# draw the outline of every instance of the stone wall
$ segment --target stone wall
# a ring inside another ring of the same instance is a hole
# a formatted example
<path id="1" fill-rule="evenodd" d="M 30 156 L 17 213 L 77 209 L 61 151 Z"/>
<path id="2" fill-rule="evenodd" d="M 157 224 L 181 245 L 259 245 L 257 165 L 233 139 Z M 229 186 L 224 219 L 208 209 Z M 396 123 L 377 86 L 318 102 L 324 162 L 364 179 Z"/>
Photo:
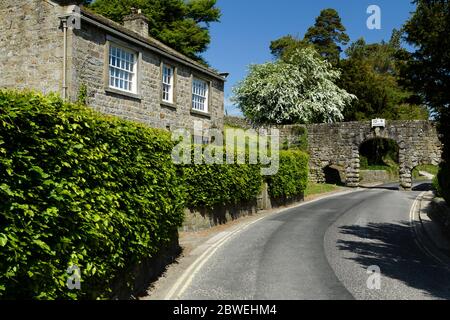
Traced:
<path id="1" fill-rule="evenodd" d="M 97 27 L 83 22 L 81 30 L 74 30 L 72 45 L 73 58 L 72 56 L 70 95 L 72 99 L 76 99 L 81 84 L 86 84 L 88 95 L 88 105 L 101 112 L 144 123 L 152 127 L 173 129 L 180 128 L 193 128 L 195 121 L 202 121 L 205 128 L 215 127 L 222 128 L 224 111 L 223 98 L 224 84 L 203 74 L 198 75 L 209 80 L 213 83 L 209 93 L 210 103 L 209 115 L 196 114 L 192 110 L 192 78 L 195 73 L 189 68 L 168 59 L 163 59 L 158 55 L 144 48 L 135 47 L 130 45 L 133 50 L 138 50 L 142 55 L 139 67 L 140 78 L 139 83 L 139 98 L 125 95 L 115 92 L 105 90 L 105 64 L 107 60 L 105 47 L 109 41 L 115 44 L 115 40 L 108 39 L 106 32 Z M 160 65 L 164 62 L 176 68 L 175 87 L 175 104 L 171 106 L 162 104 L 161 96 L 162 88 L 162 70 Z"/>
<path id="2" fill-rule="evenodd" d="M 187 232 L 191 231 L 195 232 L 211 228 L 215 226 L 225 224 L 240 218 L 257 214 L 262 211 L 276 208 L 289 206 L 295 203 L 304 201 L 304 193 L 296 197 L 278 199 L 270 198 L 268 190 L 268 184 L 264 182 L 261 192 L 255 200 L 244 203 L 223 205 L 210 209 L 186 209 L 184 222 L 181 230 Z"/>
<path id="3" fill-rule="evenodd" d="M 299 143 L 299 138 L 303 133 L 307 126 L 303 125 L 282 125 L 274 126 L 256 127 L 252 125 L 249 121 L 242 117 L 234 116 L 224 116 L 224 125 L 233 128 L 238 128 L 246 130 L 251 129 L 255 129 L 257 130 L 261 128 L 268 130 L 275 129 L 279 131 L 280 142 L 280 146 L 286 145 L 291 148 L 296 147 Z"/>
<path id="4" fill-rule="evenodd" d="M 54 92 L 61 92 L 63 53 L 63 36 L 59 29 L 60 21 L 57 15 L 62 14 L 63 8 L 50 1 L 36 0 L 21 1 L 13 0 L 0 0 L 0 88 L 9 88 L 20 89 L 31 88 L 45 93 Z"/>
<path id="5" fill-rule="evenodd" d="M 360 183 L 361 185 L 365 184 L 380 183 L 386 183 L 396 181 L 398 181 L 398 177 L 391 175 L 388 171 L 384 170 L 360 170 Z"/>
<path id="6" fill-rule="evenodd" d="M 183 128 L 193 129 L 195 121 L 201 121 L 204 128 L 223 128 L 224 106 L 224 81 L 181 62 L 173 61 L 149 49 L 132 45 L 127 39 L 118 38 L 125 47 L 129 46 L 141 54 L 141 59 L 138 71 L 138 97 L 107 90 L 106 82 L 108 54 L 106 46 L 111 36 L 102 28 L 90 24 L 82 19 L 81 30 L 68 30 L 67 75 L 68 97 L 73 101 L 77 99 L 82 84 L 87 85 L 87 103 L 97 111 L 135 121 L 141 122 L 153 127 L 170 129 Z M 69 8 L 49 0 L 0 0 L 0 88 L 32 89 L 45 93 L 54 92 L 62 94 L 63 64 L 63 31 L 61 25 L 60 16 L 67 12 Z M 192 79 L 194 75 L 210 82 L 208 114 L 200 114 L 192 111 Z M 162 61 L 176 68 L 176 79 L 174 95 L 175 105 L 162 105 L 162 74 L 161 65 Z M 181 59 L 178 52 L 176 58 Z M 115 23 L 110 22 L 109 28 Z"/>
<path id="7" fill-rule="evenodd" d="M 250 129 L 252 128 L 252 126 L 250 122 L 246 119 L 242 117 L 232 116 L 228 116 L 228 115 L 224 117 L 224 124 L 227 126 L 235 128 Z"/>
<path id="8" fill-rule="evenodd" d="M 354 187 L 359 186 L 359 172 L 360 168 L 359 157 L 359 148 L 363 142 L 376 138 L 393 139 L 399 146 L 400 181 L 402 189 L 410 189 L 412 185 L 412 171 L 417 165 L 428 164 L 438 165 L 441 160 L 442 146 L 434 123 L 429 121 L 421 121 L 387 121 L 386 127 L 373 129 L 370 121 L 364 122 L 354 122 L 330 124 L 319 124 L 306 126 L 308 130 L 308 139 L 310 151 L 310 168 L 312 180 L 325 183 L 324 168 L 331 165 L 341 167 L 344 173 L 347 186 Z"/>
<path id="9" fill-rule="evenodd" d="M 427 164 L 438 165 L 441 161 L 442 147 L 435 124 L 431 121 L 415 120 L 411 121 L 387 121 L 386 128 L 372 128 L 370 121 L 327 124 L 294 125 L 276 126 L 280 134 L 280 145 L 287 143 L 290 147 L 294 146 L 298 141 L 300 127 L 307 129 L 310 160 L 310 181 L 322 183 L 326 182 L 326 169 L 337 171 L 345 184 L 350 187 L 358 187 L 360 182 L 360 170 L 359 149 L 362 143 L 371 139 L 377 138 L 392 139 L 399 145 L 399 160 L 400 168 L 399 173 L 401 188 L 408 190 L 412 188 L 412 171 L 416 166 Z M 237 126 L 248 128 L 249 124 L 243 118 L 235 117 L 225 117 L 225 122 Z"/>

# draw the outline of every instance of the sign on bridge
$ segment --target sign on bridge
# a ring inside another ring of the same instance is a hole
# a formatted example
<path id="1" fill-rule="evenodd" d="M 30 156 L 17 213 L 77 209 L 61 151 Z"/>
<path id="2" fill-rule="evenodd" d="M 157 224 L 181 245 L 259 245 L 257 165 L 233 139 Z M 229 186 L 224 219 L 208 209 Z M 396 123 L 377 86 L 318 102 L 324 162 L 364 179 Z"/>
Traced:
<path id="1" fill-rule="evenodd" d="M 384 119 L 373 119 L 372 122 L 372 128 L 381 127 L 383 127 L 383 129 L 386 125 L 386 120 Z"/>

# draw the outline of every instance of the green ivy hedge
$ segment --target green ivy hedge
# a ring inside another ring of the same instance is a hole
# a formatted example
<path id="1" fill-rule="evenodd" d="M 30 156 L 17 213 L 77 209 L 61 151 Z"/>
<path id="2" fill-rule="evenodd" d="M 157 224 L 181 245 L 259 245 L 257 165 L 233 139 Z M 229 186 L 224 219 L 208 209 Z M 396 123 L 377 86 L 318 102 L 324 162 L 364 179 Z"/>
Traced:
<path id="1" fill-rule="evenodd" d="M 276 175 L 266 178 L 269 186 L 269 195 L 273 198 L 289 198 L 301 195 L 306 190 L 308 179 L 308 165 L 309 157 L 305 152 L 294 150 L 290 150 L 286 151 L 280 151 L 280 163 L 278 172 Z"/>
<path id="2" fill-rule="evenodd" d="M 111 292 L 111 286 L 117 277 L 125 273 L 127 268 L 152 256 L 165 244 L 171 241 L 182 223 L 184 203 L 184 186 L 171 157 L 172 144 L 170 134 L 133 123 L 102 116 L 82 106 L 63 103 L 59 98 L 31 93 L 0 91 L 0 297 L 4 299 L 12 298 L 39 299 L 82 299 L 107 298 Z M 81 269 L 81 290 L 68 291 L 66 284 L 68 277 L 66 270 L 74 264 Z"/>
<path id="3" fill-rule="evenodd" d="M 256 199 L 261 189 L 263 181 L 259 165 L 241 164 L 242 165 L 234 164 L 218 164 L 208 165 L 201 164 L 197 165 L 189 165 L 183 166 L 187 194 L 186 203 L 187 207 L 192 209 L 201 208 L 213 209 L 217 205 L 237 204 L 243 202 L 248 202 Z M 224 150 L 224 160 L 226 158 Z"/>

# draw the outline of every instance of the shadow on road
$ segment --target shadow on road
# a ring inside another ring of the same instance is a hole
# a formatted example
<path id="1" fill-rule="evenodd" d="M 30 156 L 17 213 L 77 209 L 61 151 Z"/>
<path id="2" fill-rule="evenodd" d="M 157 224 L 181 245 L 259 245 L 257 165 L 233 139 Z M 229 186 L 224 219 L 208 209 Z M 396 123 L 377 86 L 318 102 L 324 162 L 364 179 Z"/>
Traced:
<path id="1" fill-rule="evenodd" d="M 399 191 L 399 185 L 397 184 L 395 185 L 389 185 L 371 186 L 360 186 L 361 189 L 379 189 L 388 190 Z"/>
<path id="2" fill-rule="evenodd" d="M 412 188 L 413 191 L 429 191 L 433 190 L 433 186 L 431 182 L 424 182 L 417 185 Z"/>
<path id="3" fill-rule="evenodd" d="M 355 256 L 350 259 L 356 262 L 366 269 L 372 266 L 379 266 L 384 277 L 387 277 L 398 280 L 410 287 L 418 289 L 431 297 L 445 299 L 450 299 L 450 281 L 449 270 L 443 265 L 437 262 L 426 255 L 419 249 L 413 240 L 411 230 L 411 226 L 409 222 L 400 222 L 395 224 L 385 223 L 371 223 L 365 226 L 346 226 L 339 228 L 342 234 L 353 236 L 355 240 L 342 240 L 338 241 L 338 249 L 353 253 Z"/>

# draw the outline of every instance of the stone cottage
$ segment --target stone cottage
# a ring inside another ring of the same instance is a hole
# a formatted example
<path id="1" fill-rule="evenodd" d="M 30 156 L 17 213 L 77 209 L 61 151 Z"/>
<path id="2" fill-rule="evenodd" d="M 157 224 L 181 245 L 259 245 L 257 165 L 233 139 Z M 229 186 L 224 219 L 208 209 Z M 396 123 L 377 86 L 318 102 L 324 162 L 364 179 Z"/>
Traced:
<path id="1" fill-rule="evenodd" d="M 223 128 L 224 108 L 224 85 L 226 74 L 221 74 L 189 58 L 154 39 L 149 35 L 148 20 L 139 11 L 126 18 L 123 25 L 114 22 L 77 5 L 77 1 L 61 0 L 0 0 L 0 88 L 31 88 L 45 93 L 58 92 L 64 98 L 72 101 L 76 100 L 82 88 L 87 89 L 87 102 L 93 108 L 101 112 L 144 123 L 156 127 L 172 130 L 180 127 L 193 128 L 194 121 L 202 121 L 205 128 Z"/>

